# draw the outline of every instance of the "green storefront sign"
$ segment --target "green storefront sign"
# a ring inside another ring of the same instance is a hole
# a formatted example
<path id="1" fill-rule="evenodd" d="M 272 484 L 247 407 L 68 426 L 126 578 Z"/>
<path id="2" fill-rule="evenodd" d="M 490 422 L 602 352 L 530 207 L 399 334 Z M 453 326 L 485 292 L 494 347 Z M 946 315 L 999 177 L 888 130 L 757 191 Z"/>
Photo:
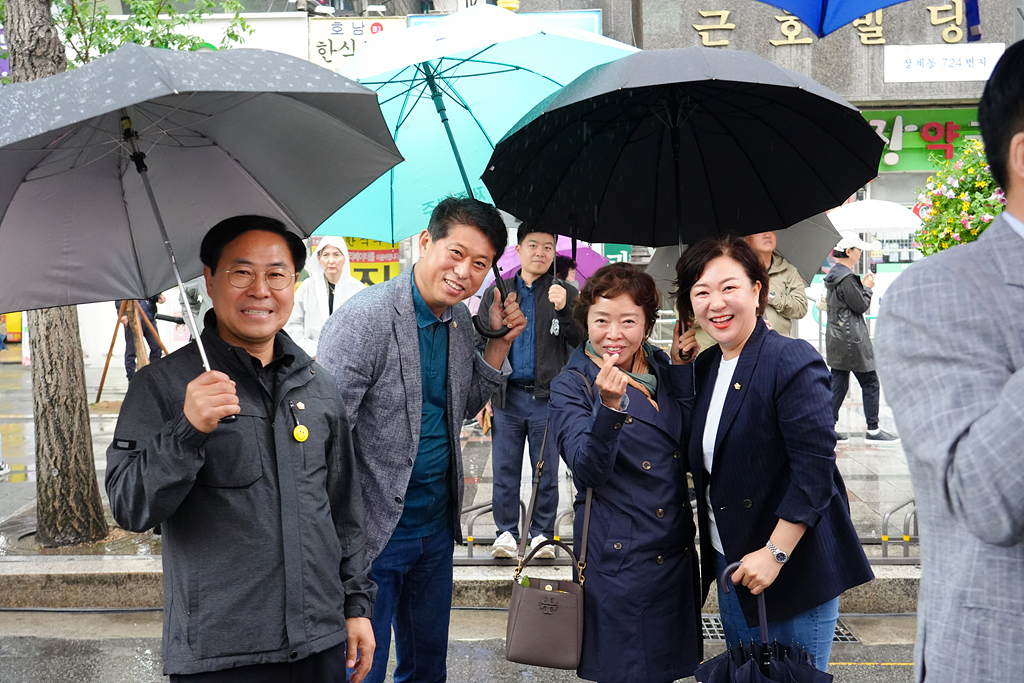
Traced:
<path id="1" fill-rule="evenodd" d="M 928 158 L 933 155 L 939 158 L 952 158 L 958 154 L 961 146 L 969 139 L 980 138 L 976 108 L 945 108 L 940 109 L 884 110 L 865 110 L 861 113 L 869 123 L 886 141 L 879 172 L 896 171 L 931 171 L 933 167 Z"/>

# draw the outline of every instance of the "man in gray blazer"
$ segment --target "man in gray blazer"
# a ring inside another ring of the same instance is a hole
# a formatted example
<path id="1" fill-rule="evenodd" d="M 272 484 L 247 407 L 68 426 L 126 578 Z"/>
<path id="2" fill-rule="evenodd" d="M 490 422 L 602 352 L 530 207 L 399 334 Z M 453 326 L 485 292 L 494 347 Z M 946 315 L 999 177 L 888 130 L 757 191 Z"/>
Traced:
<path id="1" fill-rule="evenodd" d="M 1024 91 L 1024 41 L 1007 49 L 992 73 L 979 106 L 979 120 L 992 174 L 1007 195 L 1006 209 L 974 243 L 956 247 L 911 266 L 890 287 L 883 300 L 876 335 L 879 372 L 900 431 L 912 475 L 921 534 L 922 566 L 915 661 L 918 681 L 930 683 L 993 683 L 1011 680 L 1024 669 L 1024 357 Z"/>
<path id="2" fill-rule="evenodd" d="M 428 228 L 418 238 L 421 255 L 415 266 L 391 280 L 357 293 L 331 316 L 321 330 L 316 358 L 335 376 L 350 421 L 366 513 L 367 550 L 378 589 L 372 623 L 377 645 L 368 683 L 383 682 L 388 662 L 391 632 L 394 627 L 397 659 L 395 679 L 429 683 L 445 680 L 454 541 L 461 542 L 461 512 L 464 480 L 459 437 L 463 419 L 476 415 L 511 369 L 505 360 L 512 343 L 527 324 L 511 293 L 502 311 L 499 301 L 488 310 L 492 330 L 507 324 L 511 332 L 476 352 L 476 336 L 468 309 L 461 302 L 478 291 L 493 261 L 506 247 L 507 230 L 495 207 L 475 200 L 447 198 L 434 209 Z"/>

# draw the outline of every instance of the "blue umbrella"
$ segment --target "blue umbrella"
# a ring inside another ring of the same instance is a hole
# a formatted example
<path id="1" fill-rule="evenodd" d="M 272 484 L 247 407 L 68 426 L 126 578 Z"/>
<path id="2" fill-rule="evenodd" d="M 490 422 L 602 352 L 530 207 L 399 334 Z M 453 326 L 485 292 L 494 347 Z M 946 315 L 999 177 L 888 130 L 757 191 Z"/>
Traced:
<path id="1" fill-rule="evenodd" d="M 785 10 L 796 16 L 821 38 L 863 16 L 880 9 L 901 3 L 906 0 L 898 0 L 894 2 L 890 0 L 763 0 L 767 4 Z M 968 24 L 968 41 L 972 42 L 980 40 L 981 34 L 978 7 L 978 0 L 965 0 L 965 11 Z"/>
<path id="2" fill-rule="evenodd" d="M 633 47 L 587 32 L 547 24 L 483 3 L 440 19 L 391 34 L 385 33 L 370 41 L 343 72 L 378 92 L 384 118 L 406 160 L 371 185 L 320 226 L 317 233 L 356 236 L 393 243 L 424 230 L 434 205 L 447 195 L 464 193 L 484 201 L 492 201 L 480 178 L 496 143 L 534 104 L 590 68 L 636 52 Z"/>

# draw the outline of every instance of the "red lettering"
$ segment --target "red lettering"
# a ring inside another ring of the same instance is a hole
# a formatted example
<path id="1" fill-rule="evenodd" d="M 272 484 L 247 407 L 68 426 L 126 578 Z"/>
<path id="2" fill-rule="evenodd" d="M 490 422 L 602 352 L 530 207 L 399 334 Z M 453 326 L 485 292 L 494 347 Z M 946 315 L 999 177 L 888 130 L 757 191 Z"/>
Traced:
<path id="1" fill-rule="evenodd" d="M 944 134 L 943 126 L 938 122 L 930 122 L 923 125 L 920 132 L 921 138 L 927 142 L 937 142 L 943 138 Z"/>

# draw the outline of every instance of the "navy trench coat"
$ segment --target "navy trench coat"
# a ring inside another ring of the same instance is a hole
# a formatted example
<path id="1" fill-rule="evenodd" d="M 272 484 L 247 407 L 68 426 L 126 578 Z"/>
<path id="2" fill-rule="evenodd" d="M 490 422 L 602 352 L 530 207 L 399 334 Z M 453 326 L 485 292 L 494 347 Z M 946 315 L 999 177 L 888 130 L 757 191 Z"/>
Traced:
<path id="1" fill-rule="evenodd" d="M 551 384 L 550 420 L 559 451 L 573 473 L 576 489 L 574 539 L 582 538 L 583 502 L 587 486 L 594 488 L 584 587 L 585 613 L 582 660 L 576 674 L 581 678 L 598 681 L 660 683 L 690 676 L 702 658 L 699 567 L 694 545 L 695 529 L 687 493 L 685 449 L 682 444 L 683 418 L 673 382 L 693 381 L 691 368 L 670 366 L 667 354 L 659 350 L 648 360 L 658 380 L 658 410 L 634 387 L 627 387 L 628 404 L 624 412 L 609 410 L 591 392 L 599 369 L 580 348 L 576 350 L 563 372 Z M 579 375 L 569 370 L 581 371 L 591 385 L 587 387 Z"/>

